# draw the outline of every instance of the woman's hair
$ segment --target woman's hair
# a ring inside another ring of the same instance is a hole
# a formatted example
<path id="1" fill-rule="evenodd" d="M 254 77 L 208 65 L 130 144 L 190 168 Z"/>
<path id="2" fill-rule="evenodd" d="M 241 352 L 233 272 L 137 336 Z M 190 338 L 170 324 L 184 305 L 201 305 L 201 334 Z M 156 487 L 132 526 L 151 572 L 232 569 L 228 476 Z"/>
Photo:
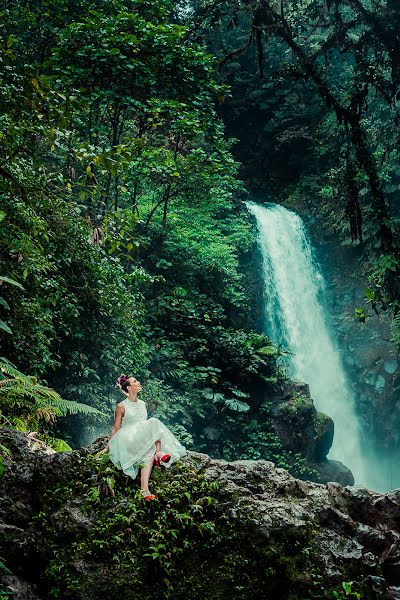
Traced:
<path id="1" fill-rule="evenodd" d="M 130 384 L 129 383 L 129 378 L 134 376 L 130 375 L 121 374 L 116 383 L 116 387 L 118 387 L 125 393 L 127 393 L 127 389 Z"/>

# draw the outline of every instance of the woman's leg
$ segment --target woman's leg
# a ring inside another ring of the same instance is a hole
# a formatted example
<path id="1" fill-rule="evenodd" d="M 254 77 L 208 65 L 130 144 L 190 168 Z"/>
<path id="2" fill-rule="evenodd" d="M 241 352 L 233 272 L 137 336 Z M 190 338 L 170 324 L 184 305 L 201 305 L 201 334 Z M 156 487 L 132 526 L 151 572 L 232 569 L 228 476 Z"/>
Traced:
<path id="1" fill-rule="evenodd" d="M 161 452 L 161 441 L 159 440 L 158 439 L 155 443 L 156 449 L 155 453 L 155 457 L 158 459 L 162 457 L 158 455 L 162 455 Z"/>
<path id="2" fill-rule="evenodd" d="M 141 468 L 141 489 L 144 490 L 148 490 L 150 476 L 152 469 L 154 460 L 154 456 L 152 458 L 148 464 Z"/>

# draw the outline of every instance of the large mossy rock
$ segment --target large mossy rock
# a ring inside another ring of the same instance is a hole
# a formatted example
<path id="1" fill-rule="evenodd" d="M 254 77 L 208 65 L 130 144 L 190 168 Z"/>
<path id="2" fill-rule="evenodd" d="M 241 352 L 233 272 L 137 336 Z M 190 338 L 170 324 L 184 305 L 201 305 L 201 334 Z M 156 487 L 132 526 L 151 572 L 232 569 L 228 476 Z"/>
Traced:
<path id="1" fill-rule="evenodd" d="M 12 453 L 4 458 L 0 511 L 3 546 L 2 555 L 11 574 L 4 574 L 3 587 L 15 590 L 13 599 L 124 600 L 157 598 L 192 599 L 239 599 L 304 600 L 308 598 L 331 598 L 334 590 L 344 599 L 343 582 L 362 598 L 400 598 L 400 490 L 382 496 L 366 489 L 355 489 L 334 484 L 324 485 L 296 480 L 287 472 L 266 461 L 239 461 L 228 463 L 194 452 L 165 472 L 156 471 L 151 481 L 158 500 L 146 503 L 136 492 L 137 484 L 116 471 L 105 455 L 98 457 L 93 453 L 105 443 L 103 439 L 89 449 L 55 454 L 20 433 L 1 430 L 0 441 Z"/>
<path id="2" fill-rule="evenodd" d="M 273 430 L 278 436 L 285 451 L 303 456 L 310 470 L 306 478 L 311 478 L 317 482 L 324 483 L 335 481 L 344 485 L 354 485 L 354 476 L 348 467 L 337 461 L 329 460 L 327 456 L 332 445 L 334 433 L 334 423 L 330 417 L 317 411 L 310 395 L 309 386 L 304 383 L 298 383 L 287 380 L 276 385 L 274 392 L 267 397 L 268 409 L 268 414 Z"/>

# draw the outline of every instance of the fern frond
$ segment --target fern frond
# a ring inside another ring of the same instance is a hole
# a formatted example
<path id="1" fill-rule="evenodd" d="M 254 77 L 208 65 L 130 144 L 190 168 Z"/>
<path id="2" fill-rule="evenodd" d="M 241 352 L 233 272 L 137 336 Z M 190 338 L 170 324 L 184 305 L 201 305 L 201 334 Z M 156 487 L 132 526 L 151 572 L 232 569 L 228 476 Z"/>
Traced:
<path id="1" fill-rule="evenodd" d="M 400 348 L 400 311 L 396 314 L 395 314 L 392 320 L 391 324 L 391 328 L 393 337 L 393 341 L 394 341 L 398 348 Z"/>
<path id="2" fill-rule="evenodd" d="M 0 380 L 0 397 L 11 397 L 25 403 L 29 399 L 33 401 L 32 411 L 38 419 L 43 418 L 48 422 L 53 422 L 57 416 L 61 416 L 81 414 L 87 415 L 94 414 L 105 417 L 104 413 L 93 407 L 79 402 L 64 399 L 54 390 L 38 383 L 35 377 L 27 376 L 22 373 L 9 361 L 4 358 L 0 358 L 0 372 L 8 376 L 6 379 Z"/>
<path id="3" fill-rule="evenodd" d="M 3 379 L 5 380 L 0 380 L 0 388 L 3 387 L 8 386 L 16 382 L 15 381 L 14 379 Z"/>
<path id="4" fill-rule="evenodd" d="M 45 422 L 49 423 L 53 423 L 55 422 L 58 415 L 56 413 L 53 407 L 49 406 L 46 406 L 42 407 L 38 407 L 35 411 L 35 417 L 39 420 L 43 419 Z"/>
<path id="5" fill-rule="evenodd" d="M 0 557 L 0 571 L 2 571 L 7 574 L 11 575 L 12 573 L 8 568 L 4 562 L 2 561 L 5 560 L 3 557 Z"/>
<path id="6" fill-rule="evenodd" d="M 18 396 L 28 398 L 34 402 L 43 401 L 56 403 L 60 397 L 58 393 L 51 389 L 37 384 L 26 384 L 18 380 L 7 380 L 7 384 L 2 386 L 0 384 L 0 397 L 7 397 L 11 394 L 14 396 Z"/>
<path id="7" fill-rule="evenodd" d="M 61 411 L 63 416 L 69 414 L 73 415 L 80 414 L 87 415 L 91 414 L 95 415 L 106 416 L 105 413 L 89 405 L 75 401 L 63 399 L 59 395 L 57 400 L 53 400 L 49 397 L 49 406 L 57 408 Z"/>
<path id="8" fill-rule="evenodd" d="M 35 377 L 26 375 L 17 369 L 9 360 L 4 357 L 0 357 L 0 373 L 1 373 L 16 380 L 21 380 L 19 381 L 26 383 L 24 384 L 31 385 L 37 383 L 37 379 Z"/>

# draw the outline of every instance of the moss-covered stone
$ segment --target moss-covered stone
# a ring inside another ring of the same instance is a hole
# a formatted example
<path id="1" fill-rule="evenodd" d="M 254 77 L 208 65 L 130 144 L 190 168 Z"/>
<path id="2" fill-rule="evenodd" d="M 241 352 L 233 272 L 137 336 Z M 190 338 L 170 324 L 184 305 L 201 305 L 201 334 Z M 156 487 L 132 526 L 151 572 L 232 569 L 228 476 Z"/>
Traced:
<path id="1" fill-rule="evenodd" d="M 154 471 L 151 486 L 159 498 L 147 503 L 137 492 L 137 484 L 115 469 L 104 454 L 99 457 L 85 450 L 60 454 L 46 454 L 31 447 L 31 442 L 22 434 L 11 432 L 0 438 L 9 437 L 13 455 L 6 457 L 0 510 L 7 533 L 4 546 L 8 568 L 22 581 L 28 582 L 38 599 L 95 600 L 117 598 L 121 600 L 176 599 L 231 599 L 304 600 L 308 598 L 327 598 L 345 582 L 354 581 L 352 590 L 363 590 L 363 600 L 374 586 L 371 575 L 384 586 L 388 586 L 378 565 L 394 547 L 400 499 L 380 496 L 379 501 L 368 492 L 362 494 L 334 485 L 325 486 L 299 481 L 267 461 L 238 461 L 230 463 L 211 459 L 205 455 L 190 453 L 186 459 L 166 472 Z M 372 513 L 379 508 L 376 518 L 395 528 L 384 534 L 371 525 Z M 18 511 L 7 511 L 17 497 L 23 500 Z M 4 583 L 10 585 L 10 576 L 4 576 Z"/>
<path id="2" fill-rule="evenodd" d="M 50 598 L 89 600 L 112 597 L 144 599 L 152 596 L 166 598 L 249 598 L 254 595 L 279 593 L 281 598 L 294 598 L 299 587 L 298 574 L 310 563 L 309 555 L 302 550 L 312 544 L 312 528 L 310 524 L 282 535 L 272 536 L 267 546 L 245 521 L 240 524 L 218 509 L 218 482 L 204 479 L 203 469 L 195 466 L 177 466 L 168 474 L 156 473 L 153 482 L 159 498 L 148 504 L 136 492 L 132 481 L 128 481 L 104 459 L 99 461 L 93 456 L 76 454 L 62 479 L 50 487 L 42 480 L 40 491 L 42 502 L 37 522 L 44 549 L 41 557 L 46 565 L 42 584 Z M 81 516 L 71 522 L 71 508 Z"/>

